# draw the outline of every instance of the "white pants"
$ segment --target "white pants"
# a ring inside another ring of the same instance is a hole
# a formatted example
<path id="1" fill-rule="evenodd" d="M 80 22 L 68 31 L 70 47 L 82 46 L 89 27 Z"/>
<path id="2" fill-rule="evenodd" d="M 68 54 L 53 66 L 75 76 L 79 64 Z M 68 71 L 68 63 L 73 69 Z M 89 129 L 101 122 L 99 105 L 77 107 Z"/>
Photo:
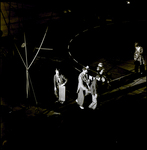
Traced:
<path id="1" fill-rule="evenodd" d="M 97 105 L 97 94 L 93 95 L 92 96 L 92 102 L 89 106 L 89 108 L 94 109 L 92 110 L 96 109 Z"/>

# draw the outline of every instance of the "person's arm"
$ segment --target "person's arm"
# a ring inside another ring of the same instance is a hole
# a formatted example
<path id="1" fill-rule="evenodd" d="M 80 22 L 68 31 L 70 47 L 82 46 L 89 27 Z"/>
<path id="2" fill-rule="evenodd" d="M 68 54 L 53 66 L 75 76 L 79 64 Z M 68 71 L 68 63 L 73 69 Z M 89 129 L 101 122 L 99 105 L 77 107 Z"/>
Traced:
<path id="1" fill-rule="evenodd" d="M 99 80 L 101 79 L 99 75 L 97 75 L 96 78 L 97 81 L 101 81 Z"/>
<path id="2" fill-rule="evenodd" d="M 138 54 L 136 51 L 134 54 L 134 60 L 136 61 L 137 60 L 139 55 Z"/>
<path id="3" fill-rule="evenodd" d="M 144 54 L 143 53 L 143 49 L 144 48 L 140 47 L 140 55 Z"/>
<path id="4" fill-rule="evenodd" d="M 79 81 L 80 87 L 84 90 L 89 90 L 84 86 L 82 76 L 79 76 Z"/>
<path id="5" fill-rule="evenodd" d="M 65 79 L 65 76 L 62 75 L 62 79 L 64 80 L 64 83 L 59 86 L 65 86 L 65 85 L 67 82 L 68 81 L 66 77 Z"/>
<path id="6" fill-rule="evenodd" d="M 56 75 L 54 75 L 54 93 L 56 97 L 57 98 L 58 98 L 57 87 L 56 81 L 57 83 L 56 79 Z"/>
<path id="7" fill-rule="evenodd" d="M 54 91 L 58 90 L 57 89 L 56 84 L 56 76 L 54 74 Z"/>

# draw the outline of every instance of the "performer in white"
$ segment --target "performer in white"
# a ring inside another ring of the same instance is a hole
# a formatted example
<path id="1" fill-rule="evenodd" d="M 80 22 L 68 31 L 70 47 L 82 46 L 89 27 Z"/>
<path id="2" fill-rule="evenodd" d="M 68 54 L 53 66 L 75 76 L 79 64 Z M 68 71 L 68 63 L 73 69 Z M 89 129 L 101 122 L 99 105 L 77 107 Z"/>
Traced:
<path id="1" fill-rule="evenodd" d="M 88 84 L 88 79 L 87 75 L 88 71 L 88 67 L 84 67 L 81 73 L 79 74 L 78 79 L 78 86 L 77 90 L 78 96 L 76 100 L 77 104 L 79 105 L 81 109 L 84 109 L 83 105 L 85 97 L 86 96 L 90 93 L 90 89 L 88 88 L 90 88 Z"/>
<path id="2" fill-rule="evenodd" d="M 141 46 L 140 47 L 136 41 L 135 46 L 134 60 L 135 62 L 134 61 L 135 65 L 135 72 L 138 73 L 138 69 L 140 65 L 140 72 L 142 75 L 144 71 L 144 67 L 145 61 L 143 57 L 143 48 Z"/>
<path id="3" fill-rule="evenodd" d="M 55 72 L 56 74 L 54 76 L 54 93 L 56 97 L 57 99 L 58 97 L 58 101 L 55 102 L 60 102 L 62 105 L 65 101 L 66 93 L 66 87 L 65 86 L 67 82 L 67 80 L 61 73 L 60 75 L 59 69 L 56 69 Z"/>

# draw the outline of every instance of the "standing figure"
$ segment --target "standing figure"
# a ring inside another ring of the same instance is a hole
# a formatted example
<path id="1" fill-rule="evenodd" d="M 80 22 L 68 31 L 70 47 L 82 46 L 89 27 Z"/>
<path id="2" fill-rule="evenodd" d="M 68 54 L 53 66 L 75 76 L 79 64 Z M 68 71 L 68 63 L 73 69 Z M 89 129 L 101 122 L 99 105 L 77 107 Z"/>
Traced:
<path id="1" fill-rule="evenodd" d="M 93 102 L 89 105 L 89 109 L 90 108 L 94 110 L 96 109 L 97 105 L 98 89 L 98 83 L 96 82 L 98 82 L 96 78 L 94 77 L 92 77 L 91 89 L 92 101 Z"/>
<path id="2" fill-rule="evenodd" d="M 99 63 L 97 69 L 97 73 L 96 77 L 92 77 L 91 89 L 92 101 L 93 102 L 89 105 L 89 109 L 90 108 L 94 110 L 97 108 L 97 105 L 99 108 L 100 104 L 100 98 L 102 91 L 102 87 L 106 81 L 106 76 L 104 75 L 104 71 L 103 64 L 101 63 Z"/>
<path id="3" fill-rule="evenodd" d="M 107 74 L 104 67 L 103 68 L 103 63 L 98 63 L 97 72 L 97 78 L 99 76 L 100 79 L 98 79 L 102 82 L 100 83 L 105 86 L 106 88 L 107 86 L 107 90 L 111 85 L 110 84 L 110 75 Z"/>
<path id="4" fill-rule="evenodd" d="M 76 101 L 82 110 L 83 109 L 84 109 L 83 105 L 85 97 L 86 96 L 90 93 L 90 88 L 89 90 L 87 75 L 88 71 L 86 67 L 85 66 L 80 74 L 79 73 L 78 80 L 78 86 L 77 90 L 78 96 L 76 100 Z"/>
<path id="5" fill-rule="evenodd" d="M 98 63 L 97 70 L 97 74 L 101 75 L 105 72 L 104 71 L 103 63 Z"/>
<path id="6" fill-rule="evenodd" d="M 54 93 L 56 97 L 56 98 L 59 100 L 55 102 L 59 102 L 63 104 L 65 102 L 66 90 L 65 84 L 67 83 L 67 79 L 61 74 L 60 73 L 59 71 L 61 70 L 57 69 L 55 70 L 54 81 Z"/>
<path id="7" fill-rule="evenodd" d="M 142 47 L 137 44 L 139 43 L 135 43 L 135 48 L 134 59 L 135 63 L 134 61 L 135 65 L 135 72 L 138 73 L 138 69 L 140 65 L 140 72 L 142 75 L 144 71 L 144 67 L 145 61 L 143 57 L 143 48 Z"/>
<path id="8" fill-rule="evenodd" d="M 105 73 L 105 70 L 103 66 L 103 63 L 99 63 L 97 69 L 97 74 L 96 78 L 98 82 L 97 85 L 98 83 L 98 87 L 99 91 L 98 89 L 99 93 L 99 97 L 101 95 L 102 91 L 104 88 L 104 86 L 107 80 L 107 83 L 109 83 L 109 79 L 108 81 Z"/>
<path id="9" fill-rule="evenodd" d="M 96 109 L 97 106 L 99 109 L 100 105 L 100 98 L 103 91 L 105 85 L 108 84 L 109 84 L 109 80 L 105 72 L 105 70 L 103 66 L 103 63 L 99 63 L 97 67 L 97 74 L 95 78 L 94 76 L 92 82 L 91 86 L 92 102 L 89 106 L 89 108 L 94 109 L 92 110 Z"/>

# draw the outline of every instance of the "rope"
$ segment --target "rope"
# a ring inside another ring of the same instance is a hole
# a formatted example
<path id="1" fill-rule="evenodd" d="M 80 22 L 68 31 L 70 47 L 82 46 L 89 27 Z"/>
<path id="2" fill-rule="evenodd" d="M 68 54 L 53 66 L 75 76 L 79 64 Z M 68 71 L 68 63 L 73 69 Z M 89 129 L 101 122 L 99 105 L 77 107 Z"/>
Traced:
<path id="1" fill-rule="evenodd" d="M 28 94 L 29 87 L 29 83 L 28 70 L 28 65 L 27 52 L 26 40 L 25 33 L 24 34 L 24 40 L 25 46 L 25 50 L 26 64 L 27 68 L 26 69 L 26 91 L 27 97 L 28 99 L 28 95 L 29 93 Z"/>
<path id="2" fill-rule="evenodd" d="M 28 69 L 30 68 L 37 56 L 40 50 L 46 36 L 47 30 L 48 32 L 48 26 L 46 30 L 43 38 L 39 48 L 37 52 L 29 66 Z"/>
<path id="3" fill-rule="evenodd" d="M 25 63 L 17 47 L 15 43 L 14 44 L 19 55 L 26 69 L 28 69 L 28 68 Z"/>
<path id="4" fill-rule="evenodd" d="M 33 86 L 30 75 L 29 74 L 28 72 L 28 78 L 29 76 L 31 86 L 32 88 L 33 93 L 35 100 L 37 106 L 38 102 L 36 98 L 35 92 Z"/>
<path id="5" fill-rule="evenodd" d="M 24 34 L 24 39 L 25 47 L 25 51 L 26 61 L 26 65 L 28 68 L 28 64 L 27 55 L 27 50 L 26 41 L 25 32 Z"/>

